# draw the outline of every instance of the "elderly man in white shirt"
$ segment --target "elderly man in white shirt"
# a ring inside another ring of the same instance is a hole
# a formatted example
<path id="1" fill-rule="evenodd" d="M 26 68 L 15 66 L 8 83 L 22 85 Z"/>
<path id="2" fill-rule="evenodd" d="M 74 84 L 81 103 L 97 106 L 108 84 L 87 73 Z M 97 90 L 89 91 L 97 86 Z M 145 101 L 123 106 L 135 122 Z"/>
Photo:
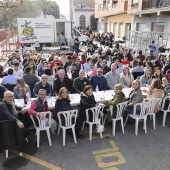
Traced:
<path id="1" fill-rule="evenodd" d="M 113 63 L 111 66 L 111 71 L 106 74 L 106 76 L 107 84 L 110 90 L 113 90 L 115 85 L 118 84 L 122 83 L 121 82 L 119 73 L 116 72 L 117 67 L 116 63 Z"/>

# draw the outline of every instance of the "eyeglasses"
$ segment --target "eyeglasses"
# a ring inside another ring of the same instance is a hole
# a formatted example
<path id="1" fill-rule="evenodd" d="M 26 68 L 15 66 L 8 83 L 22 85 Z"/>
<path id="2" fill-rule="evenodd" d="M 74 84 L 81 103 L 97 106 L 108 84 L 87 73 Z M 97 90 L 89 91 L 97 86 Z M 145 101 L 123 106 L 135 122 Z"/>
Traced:
<path id="1" fill-rule="evenodd" d="M 14 96 L 7 96 L 7 98 L 14 98 Z"/>

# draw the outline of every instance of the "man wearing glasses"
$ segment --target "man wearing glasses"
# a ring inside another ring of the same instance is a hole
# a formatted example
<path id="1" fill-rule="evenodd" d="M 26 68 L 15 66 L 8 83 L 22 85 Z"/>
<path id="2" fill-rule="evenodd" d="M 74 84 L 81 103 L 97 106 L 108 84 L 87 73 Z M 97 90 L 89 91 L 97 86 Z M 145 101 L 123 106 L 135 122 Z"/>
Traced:
<path id="1" fill-rule="evenodd" d="M 95 75 L 90 78 L 90 82 L 92 86 L 94 91 L 97 89 L 99 89 L 99 91 L 106 90 L 107 88 L 107 83 L 106 79 L 103 75 L 103 69 L 102 68 L 98 68 L 97 73 L 97 75 Z"/>
<path id="2" fill-rule="evenodd" d="M 44 73 L 41 77 L 41 81 L 36 83 L 33 90 L 34 97 L 38 97 L 38 92 L 41 88 L 42 89 L 46 90 L 47 96 L 52 96 L 52 86 L 47 82 L 48 80 L 48 76 L 45 74 Z"/>
<path id="3" fill-rule="evenodd" d="M 107 66 L 107 61 L 105 60 L 102 61 L 103 75 L 107 74 L 111 69 L 110 68 L 110 67 Z"/>

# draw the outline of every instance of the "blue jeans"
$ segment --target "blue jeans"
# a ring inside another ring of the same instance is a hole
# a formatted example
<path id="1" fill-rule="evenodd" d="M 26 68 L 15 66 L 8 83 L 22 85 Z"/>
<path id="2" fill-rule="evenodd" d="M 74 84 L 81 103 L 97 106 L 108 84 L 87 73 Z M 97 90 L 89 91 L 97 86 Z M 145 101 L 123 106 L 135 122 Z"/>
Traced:
<path id="1" fill-rule="evenodd" d="M 127 116 L 129 114 L 133 114 L 133 108 L 125 108 L 125 115 Z M 139 115 L 141 113 L 137 112 L 135 113 Z"/>
<path id="2" fill-rule="evenodd" d="M 78 56 L 79 50 L 79 46 L 74 46 L 75 50 L 75 51 L 77 54 Z"/>
<path id="3" fill-rule="evenodd" d="M 125 108 L 125 115 L 132 114 L 133 114 L 133 108 Z"/>
<path id="4" fill-rule="evenodd" d="M 70 46 L 70 51 L 74 52 L 74 46 Z"/>

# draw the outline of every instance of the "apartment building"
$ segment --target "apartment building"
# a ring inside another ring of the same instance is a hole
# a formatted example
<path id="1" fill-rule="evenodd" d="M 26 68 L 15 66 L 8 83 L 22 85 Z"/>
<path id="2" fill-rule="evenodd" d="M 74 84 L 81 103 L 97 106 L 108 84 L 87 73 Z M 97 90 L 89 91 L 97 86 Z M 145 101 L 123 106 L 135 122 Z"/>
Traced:
<path id="1" fill-rule="evenodd" d="M 127 32 L 131 31 L 131 25 L 133 22 L 133 15 L 127 15 L 128 5 L 128 0 L 95 0 L 95 17 L 98 18 L 98 31 L 102 33 L 103 32 L 113 32 L 116 38 L 121 38 L 125 36 Z"/>
<path id="2" fill-rule="evenodd" d="M 95 4 L 94 6 L 95 0 L 69 0 L 70 6 L 70 20 L 73 20 L 73 26 L 84 28 L 86 27 L 93 26 L 93 28 L 97 28 L 97 19 L 96 19 L 94 14 L 95 12 Z"/>
<path id="3" fill-rule="evenodd" d="M 135 31 L 147 31 L 160 32 L 160 34 L 161 38 L 165 38 L 166 40 L 165 34 L 166 36 L 168 35 L 163 33 L 170 33 L 170 0 L 129 0 L 128 3 L 128 9 L 127 14 L 133 16 L 134 16 L 134 20 L 132 24 L 132 29 Z M 170 48 L 170 40 L 169 38 L 167 47 L 168 45 Z"/>

